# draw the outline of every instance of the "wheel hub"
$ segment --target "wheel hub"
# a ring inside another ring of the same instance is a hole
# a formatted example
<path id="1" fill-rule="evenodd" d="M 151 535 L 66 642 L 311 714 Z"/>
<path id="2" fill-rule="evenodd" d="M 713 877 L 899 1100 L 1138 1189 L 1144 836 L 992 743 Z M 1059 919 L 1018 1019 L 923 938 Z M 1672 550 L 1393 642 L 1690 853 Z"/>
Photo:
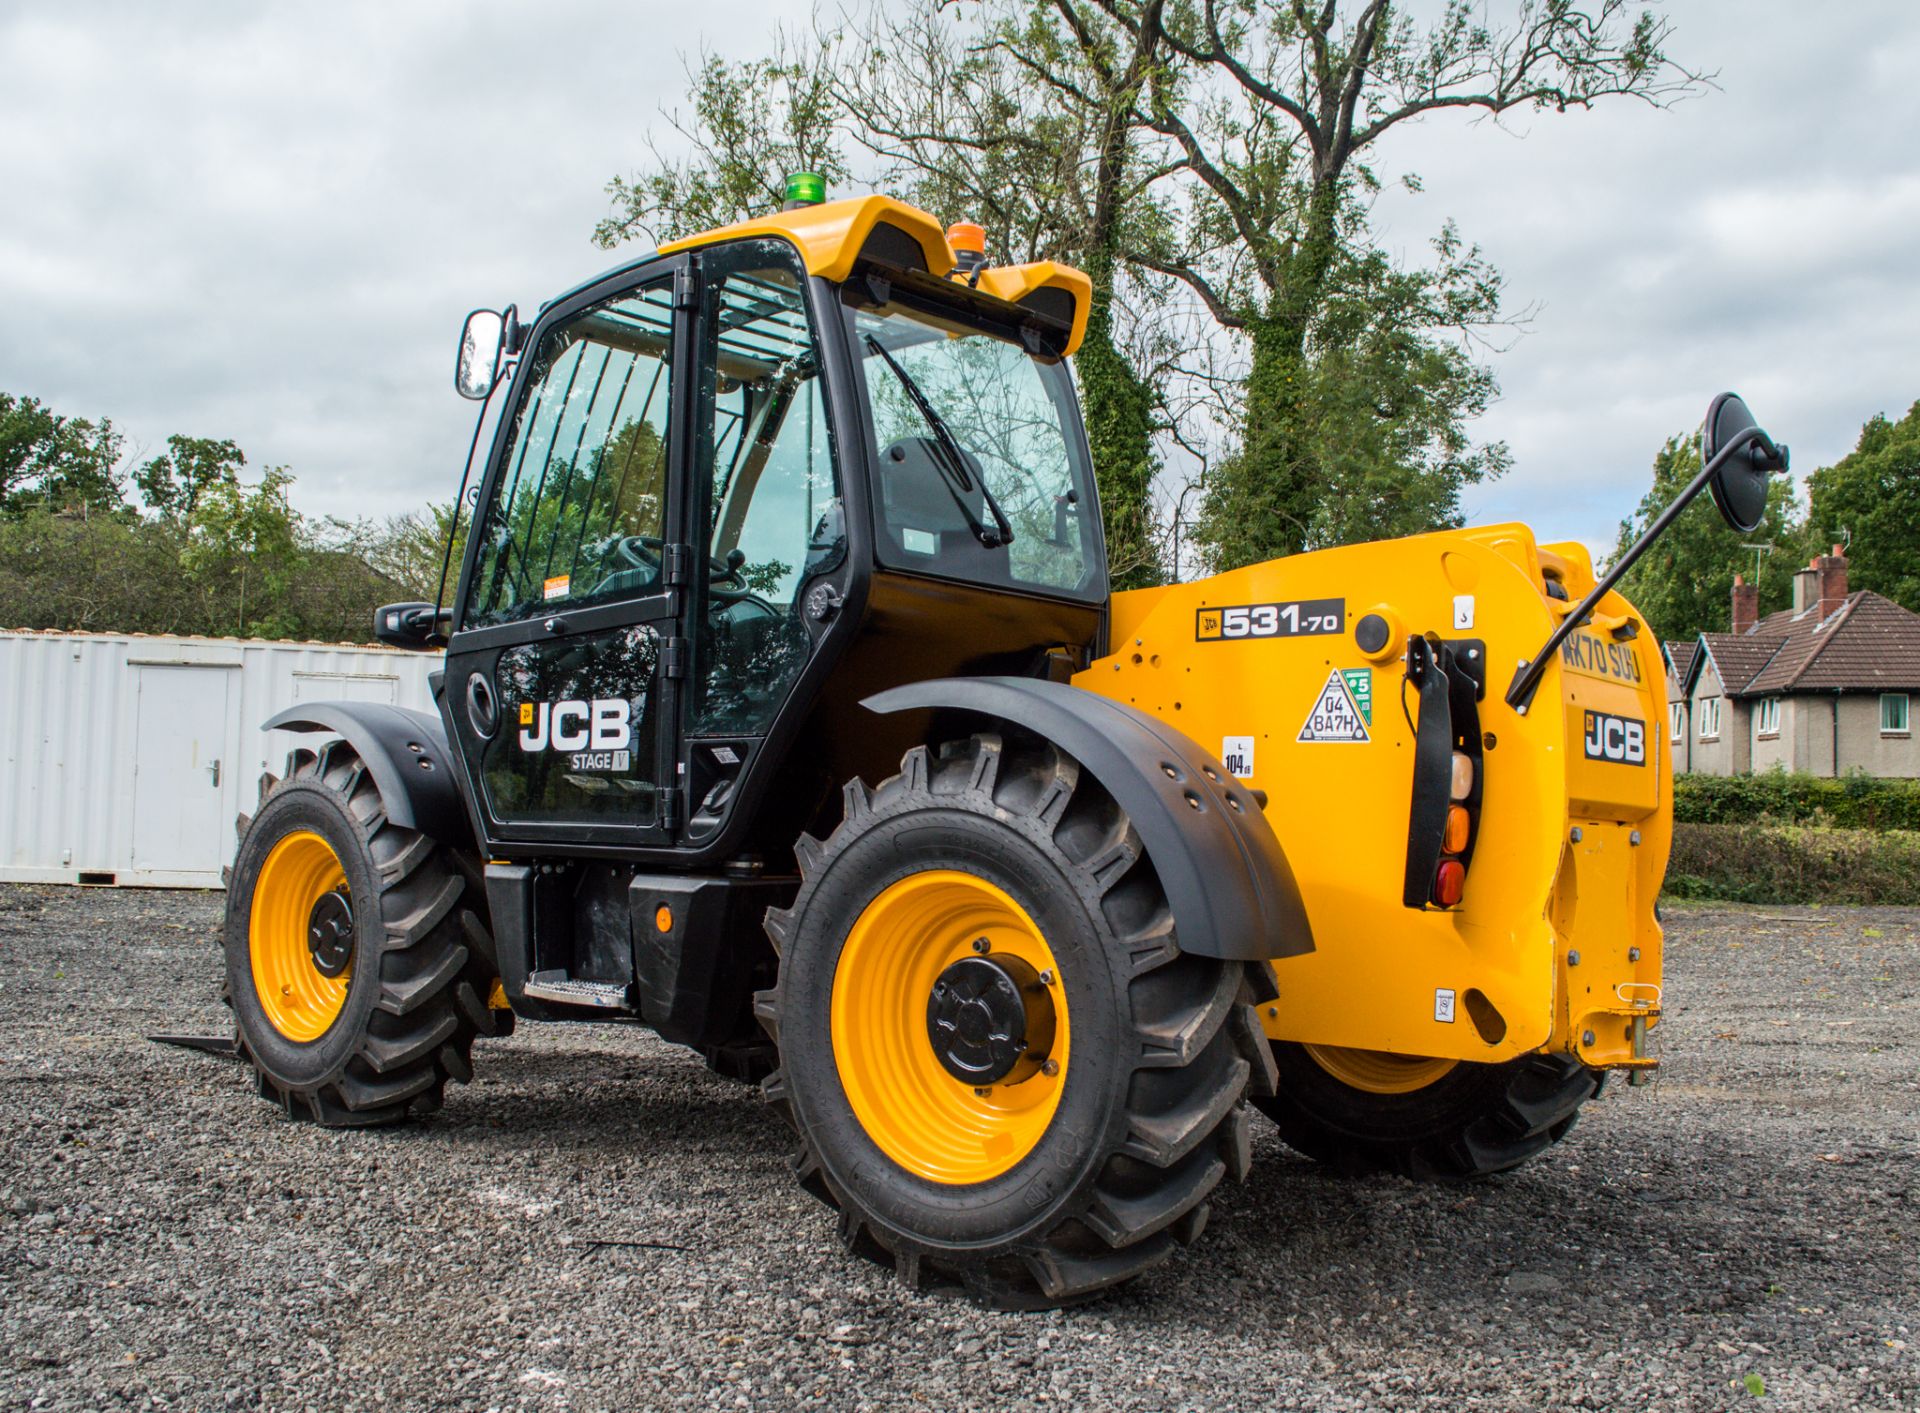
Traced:
<path id="1" fill-rule="evenodd" d="M 337 978 L 347 970 L 353 952 L 354 930 L 350 898 L 344 889 L 336 888 L 321 895 L 315 902 L 308 917 L 306 933 L 307 945 L 314 966 L 324 977 Z"/>
<path id="2" fill-rule="evenodd" d="M 1029 964 L 1012 955 L 964 957 L 948 966 L 936 980 L 929 997 L 926 1016 L 928 1040 L 946 1073 L 976 1088 L 1028 1077 L 1046 1060 L 1053 1041 L 1055 1019 L 1049 990 Z"/>

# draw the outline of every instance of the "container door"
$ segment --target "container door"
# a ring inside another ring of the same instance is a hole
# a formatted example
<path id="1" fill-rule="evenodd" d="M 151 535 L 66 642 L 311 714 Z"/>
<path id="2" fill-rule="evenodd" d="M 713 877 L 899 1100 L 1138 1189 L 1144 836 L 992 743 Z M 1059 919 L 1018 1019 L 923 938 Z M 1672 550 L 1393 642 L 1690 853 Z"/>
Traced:
<path id="1" fill-rule="evenodd" d="M 223 806 L 228 710 L 234 672 L 217 667 L 134 665 L 136 710 L 131 868 L 140 872 L 216 873 L 231 845 L 231 819 Z"/>

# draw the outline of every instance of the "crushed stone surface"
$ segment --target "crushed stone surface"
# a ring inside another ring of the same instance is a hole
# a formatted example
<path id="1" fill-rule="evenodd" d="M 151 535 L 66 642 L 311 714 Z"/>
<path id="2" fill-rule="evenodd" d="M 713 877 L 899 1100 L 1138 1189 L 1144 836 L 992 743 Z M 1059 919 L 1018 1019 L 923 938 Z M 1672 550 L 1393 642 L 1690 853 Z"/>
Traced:
<path id="1" fill-rule="evenodd" d="M 991 1314 L 948 1294 L 916 1295 L 839 1246 L 832 1217 L 791 1181 L 789 1136 L 756 1096 L 636 1027 L 534 1025 L 476 1048 L 477 1078 L 432 1119 L 394 1131 L 330 1131 L 290 1120 L 256 1097 L 239 1063 L 149 1043 L 151 1032 L 222 1033 L 219 894 L 0 886 L 0 1409 L 1195 1409 L 1920 1409 L 1920 909 L 1671 908 L 1661 1078 L 1641 1090 L 1612 1084 L 1565 1142 L 1519 1172 L 1465 1188 L 1339 1178 L 1288 1152 L 1260 1119 L 1252 1179 L 1220 1197 L 1199 1244 L 1102 1304 L 1040 1315 Z"/>

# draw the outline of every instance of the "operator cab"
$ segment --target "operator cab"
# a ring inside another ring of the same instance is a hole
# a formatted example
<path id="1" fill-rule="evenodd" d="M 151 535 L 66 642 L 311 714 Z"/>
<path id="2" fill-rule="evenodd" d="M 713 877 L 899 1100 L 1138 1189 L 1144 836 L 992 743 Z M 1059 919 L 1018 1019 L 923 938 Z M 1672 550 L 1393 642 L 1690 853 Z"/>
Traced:
<path id="1" fill-rule="evenodd" d="M 932 217 L 879 196 L 796 209 L 674 244 L 555 300 L 528 331 L 484 310 L 462 339 L 461 391 L 501 398 L 452 610 L 441 704 L 478 836 L 490 857 L 614 857 L 673 867 L 784 865 L 793 838 L 833 804 L 838 780 L 893 770 L 911 724 L 861 711 L 860 699 L 900 683 L 986 673 L 1065 676 L 1103 648 L 1107 581 L 1090 459 L 1067 360 L 1084 327 L 1089 286 L 1084 275 L 1049 263 L 994 269 L 959 260 Z M 383 637 L 420 644 L 443 621 L 429 605 L 382 609 Z"/>

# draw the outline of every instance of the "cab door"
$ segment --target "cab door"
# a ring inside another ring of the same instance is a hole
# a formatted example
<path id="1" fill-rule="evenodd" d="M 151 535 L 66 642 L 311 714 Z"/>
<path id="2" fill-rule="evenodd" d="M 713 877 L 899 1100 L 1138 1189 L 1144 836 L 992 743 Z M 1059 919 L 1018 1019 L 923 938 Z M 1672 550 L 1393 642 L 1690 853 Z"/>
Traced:
<path id="1" fill-rule="evenodd" d="M 489 845 L 542 844 L 640 846 L 668 843 L 678 823 L 678 685 L 684 659 L 687 390 L 694 283 L 688 260 L 662 259 L 564 300 L 540 320 L 517 372 L 471 532 L 445 680 L 445 708 Z"/>

